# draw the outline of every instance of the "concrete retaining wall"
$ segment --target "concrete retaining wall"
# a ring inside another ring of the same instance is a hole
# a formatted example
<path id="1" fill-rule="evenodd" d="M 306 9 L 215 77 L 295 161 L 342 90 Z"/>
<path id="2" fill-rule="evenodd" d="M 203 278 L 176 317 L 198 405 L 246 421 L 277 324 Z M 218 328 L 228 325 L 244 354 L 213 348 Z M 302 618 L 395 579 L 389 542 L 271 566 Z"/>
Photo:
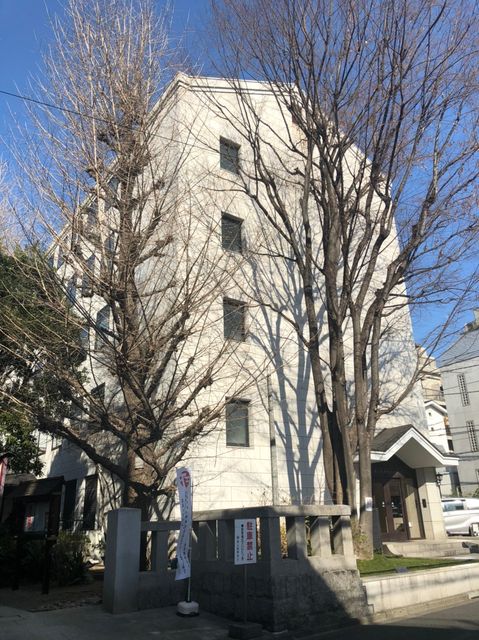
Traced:
<path id="1" fill-rule="evenodd" d="M 392 612 L 396 609 L 418 605 L 423 603 L 429 605 L 434 601 L 461 596 L 467 596 L 475 592 L 479 592 L 479 564 L 472 563 L 423 571 L 418 571 L 388 576 L 363 578 L 362 582 L 366 590 L 368 604 L 373 615 Z"/>

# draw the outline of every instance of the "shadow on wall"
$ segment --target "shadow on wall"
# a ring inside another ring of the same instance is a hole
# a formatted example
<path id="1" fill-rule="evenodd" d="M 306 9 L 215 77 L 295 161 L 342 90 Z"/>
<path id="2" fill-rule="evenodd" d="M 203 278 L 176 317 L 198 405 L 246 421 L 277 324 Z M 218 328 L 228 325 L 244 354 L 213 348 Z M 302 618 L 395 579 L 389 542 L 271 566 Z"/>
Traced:
<path id="1" fill-rule="evenodd" d="M 302 293 L 297 278 L 294 265 L 284 262 L 284 272 L 278 268 L 268 272 L 257 262 L 253 262 L 252 269 L 254 288 L 259 291 L 268 292 L 269 300 L 281 313 L 274 312 L 262 304 L 259 309 L 263 325 L 266 329 L 266 336 L 255 334 L 252 339 L 267 355 L 273 365 L 272 388 L 276 437 L 280 440 L 284 454 L 288 484 L 287 490 L 289 501 L 293 504 L 311 504 L 325 501 L 325 485 L 318 486 L 318 477 L 324 477 L 321 462 L 322 444 L 308 354 L 290 323 L 281 316 L 285 313 L 297 326 L 303 328 L 306 324 Z M 280 477 L 280 500 L 287 487 L 282 486 Z M 324 315 L 323 307 L 319 312 Z M 260 396 L 267 398 L 267 393 Z"/>

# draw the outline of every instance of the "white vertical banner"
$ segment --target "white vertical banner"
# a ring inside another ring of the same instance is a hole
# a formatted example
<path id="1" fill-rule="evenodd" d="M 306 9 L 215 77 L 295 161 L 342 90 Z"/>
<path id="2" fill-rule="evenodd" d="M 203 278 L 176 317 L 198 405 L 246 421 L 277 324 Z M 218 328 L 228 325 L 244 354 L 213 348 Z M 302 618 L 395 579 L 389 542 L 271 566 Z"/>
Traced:
<path id="1" fill-rule="evenodd" d="M 234 557 L 234 561 L 235 565 L 248 564 L 256 563 L 257 559 L 256 548 L 256 521 L 253 517 L 252 519 L 235 519 L 235 534 Z"/>
<path id="2" fill-rule="evenodd" d="M 177 486 L 178 490 L 181 520 L 180 530 L 177 547 L 177 566 L 175 580 L 179 580 L 189 578 L 191 574 L 190 551 L 192 520 L 192 485 L 191 472 L 189 468 L 181 467 L 176 470 Z"/>

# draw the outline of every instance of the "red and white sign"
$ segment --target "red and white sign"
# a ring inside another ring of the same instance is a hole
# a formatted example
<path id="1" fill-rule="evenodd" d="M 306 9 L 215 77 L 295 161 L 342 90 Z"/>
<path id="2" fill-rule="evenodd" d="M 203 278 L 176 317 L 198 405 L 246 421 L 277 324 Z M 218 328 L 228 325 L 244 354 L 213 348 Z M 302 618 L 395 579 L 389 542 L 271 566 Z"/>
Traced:
<path id="1" fill-rule="evenodd" d="M 234 561 L 235 565 L 248 564 L 256 563 L 257 559 L 256 538 L 256 519 L 235 519 L 235 534 L 234 557 Z"/>
<path id="2" fill-rule="evenodd" d="M 192 491 L 191 470 L 185 467 L 181 467 L 176 470 L 177 482 L 181 519 L 180 530 L 177 547 L 177 567 L 175 576 L 175 580 L 179 580 L 189 578 L 191 574 L 190 552 L 192 519 Z"/>

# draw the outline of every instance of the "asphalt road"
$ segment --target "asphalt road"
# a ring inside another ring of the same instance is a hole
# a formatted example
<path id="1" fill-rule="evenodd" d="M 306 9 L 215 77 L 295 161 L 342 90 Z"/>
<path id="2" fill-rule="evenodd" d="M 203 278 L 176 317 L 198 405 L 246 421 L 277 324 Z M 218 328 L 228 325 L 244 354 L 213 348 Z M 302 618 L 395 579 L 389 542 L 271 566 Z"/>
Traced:
<path id="1" fill-rule="evenodd" d="M 322 638 L 329 640 L 439 640 L 479 640 L 479 599 L 461 605 L 436 611 L 430 612 L 422 616 L 398 620 L 390 623 L 382 623 L 374 625 L 351 627 L 318 636 L 318 640 Z"/>

